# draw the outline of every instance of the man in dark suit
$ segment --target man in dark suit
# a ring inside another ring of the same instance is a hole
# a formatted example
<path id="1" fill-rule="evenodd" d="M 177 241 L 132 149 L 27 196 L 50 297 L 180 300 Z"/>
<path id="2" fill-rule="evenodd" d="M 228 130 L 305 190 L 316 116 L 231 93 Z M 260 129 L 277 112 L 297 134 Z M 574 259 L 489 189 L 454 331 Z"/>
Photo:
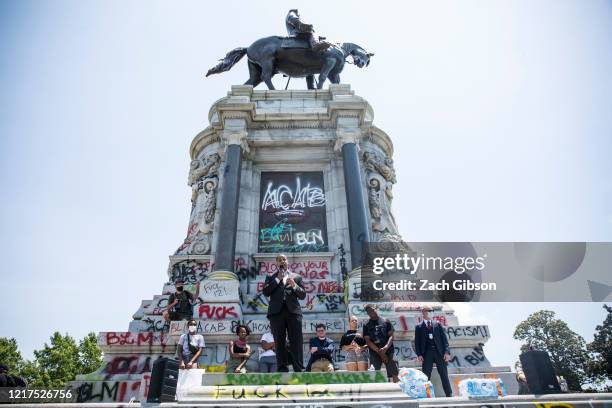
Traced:
<path id="1" fill-rule="evenodd" d="M 437 322 L 430 319 L 429 315 L 430 307 L 426 306 L 422 308 L 423 322 L 415 327 L 415 350 L 418 357 L 418 361 L 422 363 L 422 370 L 430 380 L 434 361 L 435 362 L 446 396 L 451 398 L 452 390 L 448 375 L 447 364 L 450 357 L 450 351 L 447 336 L 442 326 Z"/>
<path id="2" fill-rule="evenodd" d="M 276 259 L 278 269 L 276 273 L 266 277 L 263 292 L 265 296 L 270 298 L 267 315 L 270 321 L 271 332 L 274 337 L 278 372 L 287 372 L 287 350 L 285 346 L 287 336 L 289 341 L 293 370 L 298 373 L 304 370 L 303 359 L 302 314 L 298 299 L 304 299 L 306 295 L 301 276 L 288 271 L 288 263 L 285 255 L 279 254 Z"/>

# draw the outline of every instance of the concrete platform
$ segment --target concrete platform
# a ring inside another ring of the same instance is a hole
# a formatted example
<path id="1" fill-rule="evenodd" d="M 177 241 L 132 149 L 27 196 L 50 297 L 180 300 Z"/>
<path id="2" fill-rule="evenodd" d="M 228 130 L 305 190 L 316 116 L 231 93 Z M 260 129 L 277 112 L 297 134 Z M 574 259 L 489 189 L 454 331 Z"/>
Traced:
<path id="1" fill-rule="evenodd" d="M 416 407 L 439 408 L 445 407 L 479 408 L 483 407 L 498 408 L 601 408 L 612 407 L 612 393 L 599 393 L 535 395 L 509 396 L 497 399 L 477 400 L 456 397 L 452 398 L 436 398 L 424 400 L 415 400 L 407 398 L 390 398 L 382 392 L 374 398 L 363 401 L 356 401 L 344 399 L 275 401 L 271 400 L 257 401 L 227 401 L 153 404 L 139 403 L 67 403 L 45 404 L 18 404 L 2 405 L 8 407 L 52 407 L 61 408 L 84 407 L 92 408 L 139 407 L 182 408 L 195 407 L 202 408 L 225 407 L 261 408 L 268 407 L 315 408 L 319 407 L 330 408 L 383 408 Z"/>
<path id="2" fill-rule="evenodd" d="M 244 374 L 222 373 L 206 373 L 202 375 L 202 380 L 201 385 L 206 386 L 253 385 L 251 386 L 270 385 L 294 385 L 317 384 L 353 384 L 376 383 L 389 383 L 386 374 L 381 371 L 350 372 L 346 371 L 338 371 L 333 373 L 301 372 L 297 373 L 293 372 L 281 373 L 248 373 Z"/>

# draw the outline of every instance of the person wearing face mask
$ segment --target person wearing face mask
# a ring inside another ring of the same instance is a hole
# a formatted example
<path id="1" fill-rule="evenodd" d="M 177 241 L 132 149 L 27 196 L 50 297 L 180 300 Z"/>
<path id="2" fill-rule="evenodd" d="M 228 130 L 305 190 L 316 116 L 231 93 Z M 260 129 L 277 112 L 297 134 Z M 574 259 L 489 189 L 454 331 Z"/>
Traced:
<path id="1" fill-rule="evenodd" d="M 193 316 L 193 311 L 194 295 L 190 292 L 184 289 L 183 282 L 179 280 L 175 282 L 176 292 L 169 296 L 167 309 L 163 313 L 164 319 L 168 322 L 173 321 L 190 320 Z"/>
<path id="2" fill-rule="evenodd" d="M 188 332 L 181 335 L 177 345 L 177 352 L 180 361 L 179 368 L 184 369 L 198 368 L 198 364 L 197 361 L 201 354 L 205 346 L 203 335 L 197 333 L 197 322 L 192 319 L 187 323 Z"/>

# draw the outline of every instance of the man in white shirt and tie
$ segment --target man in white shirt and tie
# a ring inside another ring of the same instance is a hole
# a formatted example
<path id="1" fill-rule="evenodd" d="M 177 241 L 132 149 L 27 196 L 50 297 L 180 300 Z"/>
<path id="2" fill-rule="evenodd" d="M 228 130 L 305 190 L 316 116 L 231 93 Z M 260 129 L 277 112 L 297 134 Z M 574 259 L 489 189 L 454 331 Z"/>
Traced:
<path id="1" fill-rule="evenodd" d="M 422 363 L 422 370 L 430 380 L 434 362 L 435 362 L 446 396 L 451 398 L 452 390 L 448 375 L 447 364 L 450 358 L 450 351 L 447 337 L 443 328 L 438 322 L 431 319 L 429 313 L 432 309 L 428 306 L 424 306 L 422 309 L 423 322 L 415 327 L 415 350 L 418 357 L 418 361 Z"/>

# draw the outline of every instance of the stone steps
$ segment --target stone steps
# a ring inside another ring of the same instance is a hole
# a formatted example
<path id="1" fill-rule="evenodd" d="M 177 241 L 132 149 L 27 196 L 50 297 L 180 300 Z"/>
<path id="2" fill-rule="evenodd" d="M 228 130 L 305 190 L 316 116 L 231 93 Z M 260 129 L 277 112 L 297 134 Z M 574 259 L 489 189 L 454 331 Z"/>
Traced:
<path id="1" fill-rule="evenodd" d="M 389 396 L 383 393 L 372 394 L 358 400 L 347 398 L 330 398 L 314 400 L 279 401 L 271 400 L 258 401 L 248 400 L 235 401 L 231 400 L 216 400 L 212 402 L 194 401 L 187 403 L 178 402 L 155 404 L 133 402 L 89 403 L 45 403 L 44 407 L 61 408 L 87 408 L 144 407 L 175 408 L 197 407 L 202 408 L 226 407 L 257 408 L 272 407 L 297 408 L 313 407 L 336 408 L 371 408 L 375 407 L 396 408 L 414 408 L 418 407 L 437 408 L 459 407 L 464 408 L 480 408 L 484 406 L 494 408 L 505 408 L 512 407 L 521 408 L 544 407 L 603 408 L 612 406 L 612 393 L 528 395 L 511 395 L 497 399 L 477 400 L 465 398 L 438 398 L 415 400 L 404 397 Z M 43 405 L 39 403 L 4 405 L 25 408 L 38 408 Z"/>
<path id="2" fill-rule="evenodd" d="M 338 371 L 331 373 L 296 372 L 278 373 L 248 373 L 244 374 L 222 373 L 206 373 L 202 375 L 202 385 L 209 386 L 221 386 L 244 385 L 260 386 L 267 385 L 295 385 L 318 384 L 352 384 L 375 383 L 387 383 L 386 374 L 380 371 L 350 372 L 348 371 Z"/>
<path id="3" fill-rule="evenodd" d="M 342 400 L 348 402 L 397 398 L 406 399 L 405 395 L 401 390 L 398 384 L 390 383 L 367 383 L 363 384 L 320 384 L 278 385 L 214 385 L 190 387 L 183 395 L 177 395 L 177 400 L 182 403 L 197 402 L 233 401 L 235 405 L 239 401 L 275 401 L 312 403 L 314 401 L 337 401 Z"/>

